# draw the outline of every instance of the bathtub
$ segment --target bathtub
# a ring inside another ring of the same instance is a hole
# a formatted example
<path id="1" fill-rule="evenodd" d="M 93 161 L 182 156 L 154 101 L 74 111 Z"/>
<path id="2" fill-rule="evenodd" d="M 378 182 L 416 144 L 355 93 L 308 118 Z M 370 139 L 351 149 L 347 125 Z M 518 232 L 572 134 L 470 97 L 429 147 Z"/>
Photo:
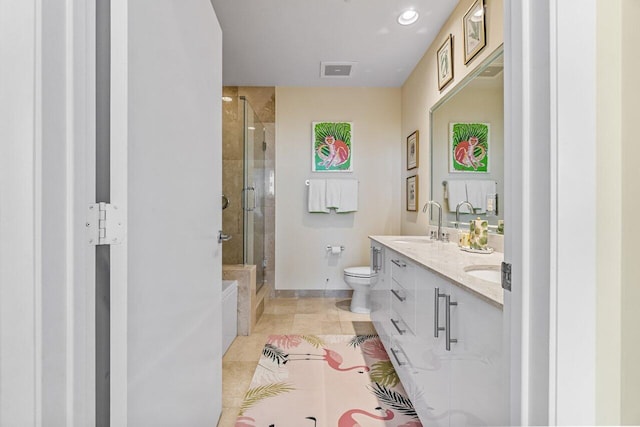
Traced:
<path id="1" fill-rule="evenodd" d="M 226 352 L 237 335 L 237 307 L 238 285 L 236 280 L 222 280 L 222 344 L 223 354 Z"/>

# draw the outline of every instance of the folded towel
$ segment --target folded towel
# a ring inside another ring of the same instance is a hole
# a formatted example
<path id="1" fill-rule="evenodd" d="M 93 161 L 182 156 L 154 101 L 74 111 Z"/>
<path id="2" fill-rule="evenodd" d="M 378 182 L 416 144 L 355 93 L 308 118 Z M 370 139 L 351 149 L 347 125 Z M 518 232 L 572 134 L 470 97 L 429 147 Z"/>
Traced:
<path id="1" fill-rule="evenodd" d="M 329 208 L 336 208 L 336 209 L 340 206 L 340 202 L 342 186 L 342 180 L 338 179 L 326 179 L 326 207 Z"/>
<path id="2" fill-rule="evenodd" d="M 492 180 L 470 180 L 466 182 L 467 186 L 467 191 L 468 201 L 475 207 L 475 213 L 485 213 L 487 208 L 486 204 L 487 196 L 490 194 L 496 194 L 496 182 Z"/>
<path id="3" fill-rule="evenodd" d="M 342 213 L 353 212 L 357 211 L 358 207 L 358 179 L 340 179 L 340 201 L 339 205 L 336 210 L 337 213 Z"/>
<path id="4" fill-rule="evenodd" d="M 467 201 L 467 188 L 464 180 L 450 180 L 446 182 L 446 198 L 448 199 L 449 211 L 455 213 L 457 204 L 463 201 Z M 460 209 L 460 213 L 469 213 L 469 208 L 463 205 Z M 476 205 L 472 203 L 474 207 Z"/>
<path id="5" fill-rule="evenodd" d="M 311 212 L 325 213 L 329 213 L 331 211 L 327 208 L 326 199 L 326 181 L 323 179 L 309 179 L 308 200 L 308 211 Z"/>

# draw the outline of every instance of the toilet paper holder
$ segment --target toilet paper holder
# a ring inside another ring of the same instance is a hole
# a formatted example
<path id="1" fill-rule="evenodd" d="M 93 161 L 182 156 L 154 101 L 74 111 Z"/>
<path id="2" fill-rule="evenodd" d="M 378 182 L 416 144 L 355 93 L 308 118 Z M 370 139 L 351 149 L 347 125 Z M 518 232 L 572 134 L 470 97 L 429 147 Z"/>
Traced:
<path id="1" fill-rule="evenodd" d="M 326 247 L 327 252 L 328 251 L 333 251 L 334 246 L 328 245 Z M 339 248 L 341 252 L 345 250 L 345 247 L 343 246 L 339 246 Z M 336 247 L 337 249 L 337 246 Z"/>

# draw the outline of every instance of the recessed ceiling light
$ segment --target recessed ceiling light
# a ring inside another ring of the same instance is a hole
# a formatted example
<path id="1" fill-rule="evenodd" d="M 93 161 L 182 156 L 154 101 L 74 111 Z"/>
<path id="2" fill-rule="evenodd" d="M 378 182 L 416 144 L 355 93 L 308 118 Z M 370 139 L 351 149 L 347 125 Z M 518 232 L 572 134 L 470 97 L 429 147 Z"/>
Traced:
<path id="1" fill-rule="evenodd" d="M 230 102 L 232 101 L 232 97 L 227 96 L 223 96 L 222 99 L 222 101 L 226 102 Z"/>
<path id="2" fill-rule="evenodd" d="M 414 23 L 418 20 L 419 14 L 418 12 L 412 9 L 409 9 L 400 14 L 397 20 L 400 25 L 410 25 Z"/>

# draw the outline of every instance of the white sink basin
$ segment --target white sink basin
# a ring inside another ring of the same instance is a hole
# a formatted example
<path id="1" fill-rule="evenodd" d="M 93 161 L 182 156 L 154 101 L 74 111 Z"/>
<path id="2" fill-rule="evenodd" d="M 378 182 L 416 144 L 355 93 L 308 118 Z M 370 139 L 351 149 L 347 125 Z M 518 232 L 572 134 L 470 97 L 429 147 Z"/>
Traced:
<path id="1" fill-rule="evenodd" d="M 465 272 L 470 275 L 480 279 L 498 284 L 502 283 L 501 282 L 501 269 L 499 265 L 475 265 L 471 266 L 464 267 Z"/>
<path id="2" fill-rule="evenodd" d="M 433 239 L 432 241 L 429 237 L 411 237 L 407 236 L 397 240 L 392 241 L 395 243 L 404 244 L 428 244 L 433 243 Z"/>

